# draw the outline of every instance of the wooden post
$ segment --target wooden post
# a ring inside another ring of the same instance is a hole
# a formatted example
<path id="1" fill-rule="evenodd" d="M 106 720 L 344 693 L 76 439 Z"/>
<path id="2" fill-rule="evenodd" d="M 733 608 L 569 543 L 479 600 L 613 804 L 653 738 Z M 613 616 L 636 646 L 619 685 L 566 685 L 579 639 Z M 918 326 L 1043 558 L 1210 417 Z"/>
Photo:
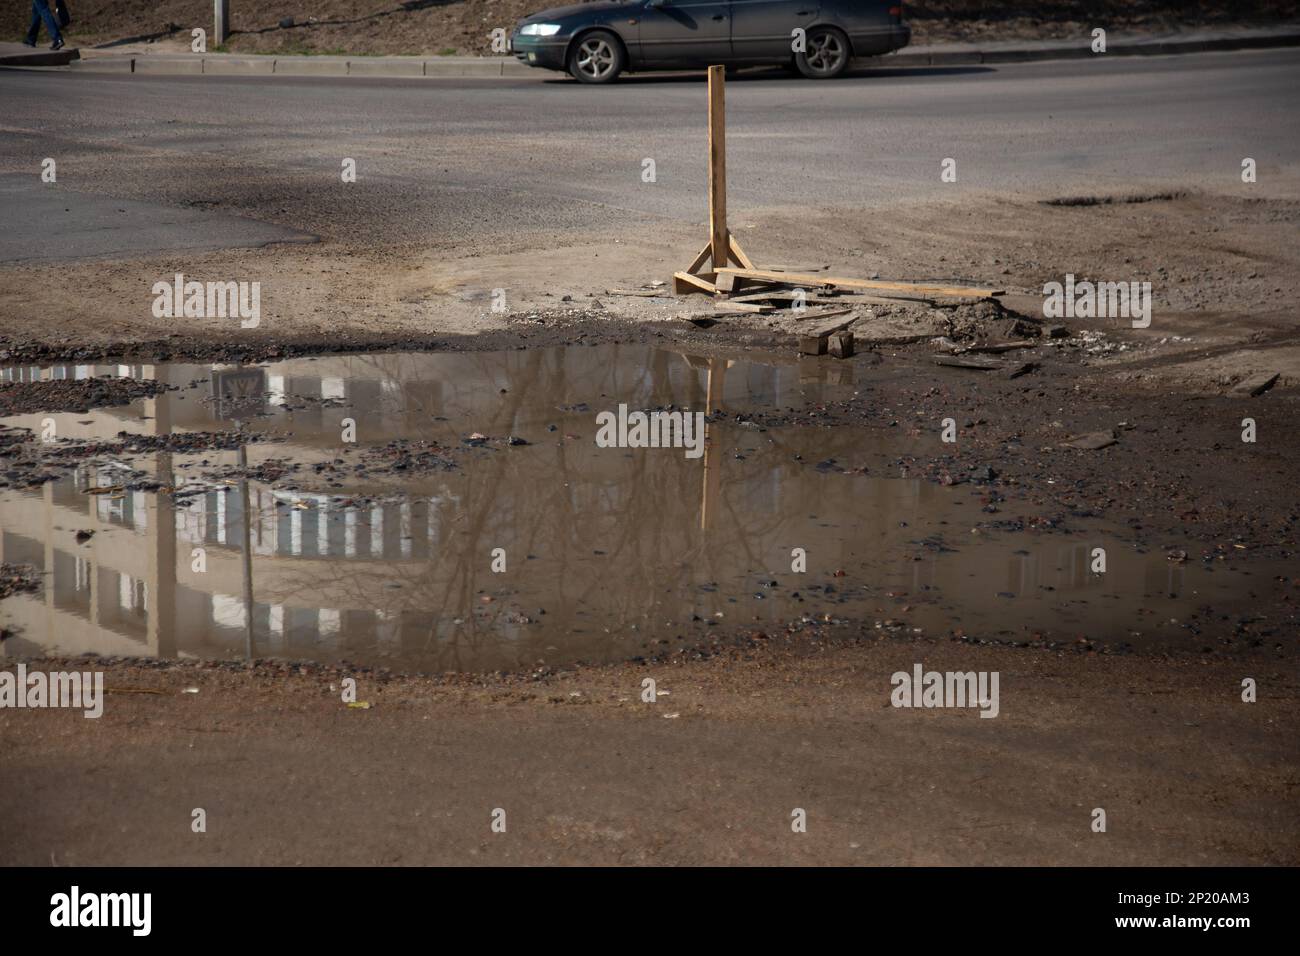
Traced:
<path id="1" fill-rule="evenodd" d="M 708 70 L 709 105 L 708 109 L 709 131 L 709 190 L 710 246 L 712 262 L 714 270 L 726 266 L 729 258 L 729 234 L 727 224 L 726 191 L 725 132 L 725 68 L 721 66 L 710 66 Z"/>
<path id="2" fill-rule="evenodd" d="M 716 295 L 721 293 L 715 284 L 718 270 L 727 268 L 730 261 L 743 269 L 755 269 L 754 264 L 728 230 L 726 204 L 725 116 L 725 67 L 712 65 L 708 70 L 708 123 L 709 169 L 708 173 L 709 239 L 687 269 L 673 274 L 673 291 L 678 295 L 700 292 Z M 735 280 L 725 280 L 723 285 L 735 285 Z M 703 271 L 705 262 L 710 262 L 709 272 Z"/>
<path id="3" fill-rule="evenodd" d="M 230 33 L 229 0 L 214 0 L 214 23 L 213 46 L 221 46 L 226 42 Z"/>

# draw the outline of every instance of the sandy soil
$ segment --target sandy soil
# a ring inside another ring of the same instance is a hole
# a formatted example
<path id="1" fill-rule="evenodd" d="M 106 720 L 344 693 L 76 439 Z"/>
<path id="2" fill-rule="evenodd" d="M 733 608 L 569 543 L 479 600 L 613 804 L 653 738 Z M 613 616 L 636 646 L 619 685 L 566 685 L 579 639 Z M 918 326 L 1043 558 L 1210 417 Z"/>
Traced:
<path id="1" fill-rule="evenodd" d="M 644 224 L 631 242 L 621 234 L 594 234 L 578 245 L 569 236 L 524 229 L 506 236 L 457 236 L 449 246 L 353 242 L 344 223 L 302 223 L 323 233 L 324 242 L 173 256 L 11 265 L 0 272 L 7 321 L 0 349 L 14 359 L 130 354 L 156 357 L 295 350 L 431 344 L 494 348 L 525 338 L 530 342 L 618 338 L 640 323 L 642 334 L 694 334 L 682 320 L 712 311 L 703 296 L 651 299 L 607 294 L 667 280 L 699 238 L 690 224 Z M 1073 207 L 998 199 L 899 205 L 869 211 L 841 209 L 775 211 L 747 216 L 737 233 L 759 264 L 825 270 L 828 274 L 978 281 L 1004 288 L 1009 309 L 1041 319 L 1042 284 L 1065 275 L 1125 275 L 1153 282 L 1151 328 L 1133 331 L 1106 320 L 1063 320 L 1076 331 L 1102 333 L 1085 357 L 1095 379 L 1154 387 L 1176 384 L 1223 394 L 1248 374 L 1268 370 L 1281 372 L 1280 389 L 1294 387 L 1300 377 L 1291 302 L 1300 292 L 1300 252 L 1291 240 L 1300 219 L 1300 200 L 1259 201 L 1194 193 L 1168 200 Z M 273 274 L 275 282 L 263 292 L 262 325 L 231 342 L 223 319 L 188 319 L 184 336 L 142 307 L 138 289 L 178 270 L 199 281 L 236 274 Z M 865 342 L 887 343 L 950 333 L 945 314 L 924 306 L 883 307 L 853 330 Z M 717 346 L 790 341 L 798 326 L 776 318 L 733 316 L 715 334 Z M 789 262 L 779 258 L 790 248 L 816 250 L 816 262 Z M 491 288 L 509 289 L 506 313 L 491 310 Z M 96 311 L 83 313 L 83 289 L 96 289 Z"/>
<path id="2" fill-rule="evenodd" d="M 1296 574 L 1260 579 L 1258 615 L 1226 622 L 1204 608 L 1181 654 L 1165 658 L 951 641 L 916 642 L 849 632 L 833 645 L 811 635 L 740 643 L 715 655 L 520 677 L 419 678 L 357 673 L 368 710 L 346 709 L 337 695 L 342 673 L 316 667 L 108 663 L 109 706 L 98 722 L 64 711 L 0 711 L 0 863 L 861 863 L 1296 864 Z M 1294 235 L 1300 204 L 1194 194 L 1155 202 L 1071 206 L 992 200 L 860 211 L 769 211 L 744 222 L 743 243 L 758 261 L 778 264 L 781 248 L 818 249 L 817 261 L 780 263 L 846 274 L 992 280 L 1008 289 L 1007 306 L 1033 320 L 1042 282 L 1069 272 L 1151 278 L 1156 301 L 1150 330 L 1067 320 L 1070 336 L 1041 347 L 1038 370 L 1017 380 L 932 366 L 933 337 L 993 340 L 1019 335 L 1014 315 L 908 304 L 864 310 L 854 330 L 868 348 L 851 366 L 867 385 L 858 398 L 804 416 L 809 427 L 957 413 L 965 431 L 954 455 L 910 464 L 935 481 L 1014 461 L 1020 494 L 1049 514 L 1100 510 L 1141 530 L 1157 548 L 1166 532 L 1194 537 L 1210 561 L 1222 552 L 1294 563 L 1300 350 L 1292 310 L 1300 274 Z M 10 308 L 0 352 L 7 362 L 128 352 L 146 358 L 263 356 L 315 350 L 388 347 L 493 348 L 634 339 L 684 343 L 703 353 L 790 346 L 796 325 L 759 316 L 698 328 L 686 318 L 709 310 L 706 301 L 613 296 L 607 291 L 667 279 L 699 231 L 676 223 L 643 228 L 634 243 L 598 234 L 579 247 L 542 233 L 457 240 L 460 251 L 355 245 L 320 222 L 321 243 L 159 258 L 16 266 L 0 271 L 0 295 Z M 258 333 L 234 347 L 218 321 L 186 328 L 140 314 L 140 284 L 180 268 L 193 278 L 247 273 L 253 264 L 279 276 Z M 972 711 L 908 711 L 888 707 L 889 675 L 919 662 L 936 669 L 1000 671 L 1003 715 L 983 721 Z M 1113 427 L 1120 441 L 1102 452 L 1061 451 L 1061 437 Z M 1274 389 L 1254 399 L 1233 390 L 1247 374 L 1278 371 Z M 651 675 L 672 693 L 654 705 L 639 703 L 640 680 Z M 487 278 L 512 290 L 509 313 L 491 312 Z M 1255 417 L 1262 440 L 1243 447 L 1239 422 Z M 809 833 L 790 833 L 793 808 L 809 811 Z M 1240 701 L 1242 678 L 1259 681 L 1259 703 Z M 208 811 L 208 833 L 190 832 L 192 808 Z M 1094 807 L 1107 809 L 1108 833 L 1090 832 Z M 506 835 L 488 830 L 496 807 L 509 814 Z M 89 809 L 113 806 L 113 827 Z M 84 289 L 103 290 L 86 313 Z"/>
<path id="3" fill-rule="evenodd" d="M 0 862 L 26 864 L 426 864 L 435 863 L 686 864 L 1294 864 L 1300 860 L 1295 803 L 1296 680 L 1290 665 L 1155 660 L 882 640 L 855 646 L 756 647 L 697 662 L 603 668 L 527 681 L 404 679 L 358 674 L 359 710 L 342 704 L 338 672 L 285 666 L 110 666 L 104 717 L 54 710 L 0 711 L 6 771 L 0 778 Z M 985 721 L 973 710 L 912 710 L 889 707 L 890 674 L 918 662 L 929 668 L 997 670 L 1001 675 L 1001 715 Z M 651 705 L 639 697 L 646 676 L 667 692 Z M 1242 678 L 1258 680 L 1259 703 L 1240 701 Z M 191 813 L 201 806 L 207 813 L 207 833 L 191 833 Z M 807 810 L 807 833 L 791 832 L 793 809 Z M 506 834 L 489 830 L 494 809 L 506 810 Z M 1105 834 L 1089 829 L 1098 806 L 1108 814 Z M 112 827 L 85 809 L 113 807 Z"/>

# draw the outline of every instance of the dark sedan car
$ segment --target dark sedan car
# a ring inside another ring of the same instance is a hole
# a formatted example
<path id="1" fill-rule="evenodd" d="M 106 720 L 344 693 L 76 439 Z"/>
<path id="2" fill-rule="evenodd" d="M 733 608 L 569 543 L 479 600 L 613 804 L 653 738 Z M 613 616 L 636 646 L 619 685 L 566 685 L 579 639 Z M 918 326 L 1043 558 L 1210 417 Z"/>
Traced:
<path id="1" fill-rule="evenodd" d="M 567 71 L 583 83 L 608 83 L 624 71 L 698 68 L 718 64 L 741 66 L 784 63 L 811 78 L 830 78 L 845 72 L 851 58 L 883 54 L 907 45 L 912 31 L 903 20 L 902 3 L 883 0 L 600 0 L 543 11 L 520 21 L 512 37 L 512 49 L 518 59 L 531 66 Z"/>

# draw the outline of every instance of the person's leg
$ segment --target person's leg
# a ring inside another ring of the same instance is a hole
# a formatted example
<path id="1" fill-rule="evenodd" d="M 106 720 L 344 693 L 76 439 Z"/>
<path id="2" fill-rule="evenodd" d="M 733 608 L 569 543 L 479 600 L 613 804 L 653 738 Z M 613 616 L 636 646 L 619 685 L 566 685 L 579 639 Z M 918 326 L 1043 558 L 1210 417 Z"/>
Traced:
<path id="1" fill-rule="evenodd" d="M 39 14 L 53 43 L 57 46 L 61 41 L 61 36 L 59 26 L 46 0 L 33 0 L 34 8 L 34 13 Z M 32 38 L 35 39 L 35 33 Z"/>
<path id="2" fill-rule="evenodd" d="M 39 12 L 40 0 L 33 0 L 32 15 L 27 35 L 25 41 L 29 46 L 35 46 L 38 37 L 41 21 L 41 17 Z"/>

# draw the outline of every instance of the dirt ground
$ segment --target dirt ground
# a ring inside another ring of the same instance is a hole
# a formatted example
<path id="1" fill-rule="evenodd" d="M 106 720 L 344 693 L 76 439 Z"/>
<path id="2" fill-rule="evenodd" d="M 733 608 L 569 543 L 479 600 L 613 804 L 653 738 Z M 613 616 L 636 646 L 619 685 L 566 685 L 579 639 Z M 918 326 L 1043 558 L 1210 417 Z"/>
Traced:
<path id="1" fill-rule="evenodd" d="M 634 240 L 596 230 L 578 245 L 567 234 L 520 230 L 507 236 L 462 236 L 417 244 L 394 237 L 382 243 L 349 239 L 347 222 L 310 221 L 297 223 L 321 236 L 322 242 L 171 256 L 12 265 L 0 271 L 0 294 L 7 306 L 0 350 L 11 359 L 130 355 L 161 358 L 250 349 L 268 356 L 315 347 L 329 351 L 397 343 L 499 349 L 503 342 L 600 341 L 630 333 L 701 336 L 685 319 L 712 311 L 702 296 L 645 298 L 609 294 L 610 290 L 643 289 L 683 266 L 681 250 L 699 243 L 692 225 L 644 223 Z M 776 210 L 749 216 L 735 228 L 759 264 L 844 275 L 984 282 L 1006 290 L 1004 301 L 1012 311 L 1041 320 L 1042 285 L 1065 275 L 1126 275 L 1153 283 L 1151 328 L 1136 330 L 1102 320 L 1059 320 L 1101 338 L 1077 340 L 1094 381 L 1152 387 L 1177 385 L 1224 395 L 1247 374 L 1275 369 L 1282 389 L 1294 386 L 1300 368 L 1291 303 L 1300 291 L 1300 252 L 1292 241 L 1300 218 L 1300 201 L 1189 193 L 1172 199 L 1073 206 L 990 198 L 961 203 L 911 203 L 872 209 Z M 231 274 L 274 274 L 274 285 L 264 294 L 261 328 L 241 332 L 239 345 L 231 344 L 222 319 L 187 319 L 185 334 L 140 308 L 139 287 L 178 270 L 199 281 Z M 903 303 L 877 308 L 853 330 L 868 345 L 924 340 L 953 331 L 942 310 Z M 734 315 L 705 338 L 718 348 L 789 341 L 799 326 L 786 320 Z M 506 313 L 491 310 L 493 287 L 509 289 Z M 788 249 L 816 250 L 817 262 L 785 261 Z M 83 289 L 96 289 L 94 312 L 83 312 Z"/>
<path id="2" fill-rule="evenodd" d="M 1257 612 L 1231 620 L 1199 608 L 1180 653 L 1112 655 L 1091 647 L 989 646 L 954 633 L 919 642 L 855 628 L 833 643 L 808 633 L 758 639 L 739 633 L 715 654 L 516 676 L 404 676 L 262 662 L 256 666 L 118 661 L 38 664 L 106 668 L 109 698 L 101 720 L 57 710 L 0 711 L 0 862 L 32 864 L 803 863 L 934 864 L 1295 864 L 1300 861 L 1296 801 L 1297 474 L 1300 349 L 1292 304 L 1300 291 L 1299 202 L 1192 193 L 1154 201 L 1065 206 L 994 199 L 855 210 L 770 210 L 736 225 L 755 260 L 836 274 L 990 281 L 1008 290 L 1002 308 L 901 303 L 860 308 L 854 398 L 786 414 L 768 425 L 904 427 L 954 413 L 964 434 L 953 454 L 908 462 L 870 462 L 949 484 L 978 467 L 1015 476 L 998 489 L 1048 516 L 1103 513 L 1141 533 L 1153 548 L 1175 535 L 1197 542 L 1190 560 L 1265 559 L 1293 570 L 1259 577 Z M 611 295 L 668 278 L 700 236 L 690 224 L 647 225 L 632 242 L 595 233 L 580 245 L 533 231 L 432 245 L 352 243 L 341 223 L 299 222 L 323 241 L 183 256 L 14 265 L 0 271 L 6 322 L 0 357 L 7 364 L 102 357 L 236 359 L 364 348 L 494 349 L 611 341 L 655 341 L 722 356 L 793 345 L 798 322 L 757 315 L 700 327 L 688 319 L 710 311 L 706 300 Z M 276 277 L 260 329 L 232 344 L 221 320 L 175 323 L 140 314 L 138 288 L 175 270 L 197 279 L 253 272 Z M 1153 281 L 1153 324 L 1143 331 L 1092 320 L 1062 320 L 1068 336 L 1043 337 L 1041 284 L 1069 272 Z M 972 711 L 908 711 L 889 707 L 889 675 L 919 662 L 932 669 L 1000 671 L 1003 714 L 988 722 Z M 969 343 L 1030 340 L 1036 369 L 1020 378 L 934 366 L 937 338 Z M 1095 452 L 1063 449 L 1064 437 L 1114 428 L 1117 444 Z M 1273 389 L 1253 398 L 1235 388 L 1250 375 L 1278 372 Z M 370 709 L 345 708 L 336 688 L 351 673 Z M 489 284 L 511 289 L 509 312 L 491 312 Z M 652 705 L 639 701 L 645 676 L 672 692 Z M 817 250 L 816 261 L 780 261 L 788 248 Z M 791 833 L 792 809 L 808 810 L 808 833 Z M 1259 442 L 1240 442 L 1242 418 L 1256 419 Z M 1241 702 L 1241 681 L 1258 681 L 1258 703 Z M 207 810 L 207 833 L 191 832 L 191 811 Z M 507 811 L 507 833 L 489 830 L 494 808 Z M 1089 829 L 1096 807 L 1108 812 L 1107 833 Z M 113 806 L 113 826 L 84 809 Z"/>
<path id="3" fill-rule="evenodd" d="M 96 721 L 67 710 L 8 710 L 0 717 L 2 862 L 35 865 L 208 864 L 344 865 L 473 864 L 784 864 L 1295 865 L 1299 859 L 1295 807 L 1296 682 L 1291 664 L 1157 660 L 874 639 L 864 644 L 753 647 L 694 661 L 591 669 L 534 680 L 389 678 L 357 673 L 359 709 L 341 703 L 339 673 L 313 666 L 111 665 L 104 715 Z M 889 706 L 890 674 L 919 662 L 936 669 L 1000 670 L 1002 713 L 983 721 L 974 710 L 908 710 Z M 1258 681 L 1258 703 L 1239 700 L 1244 676 Z M 646 676 L 663 692 L 654 704 L 640 701 Z M 791 832 L 796 807 L 807 811 L 807 833 Z M 191 832 L 193 809 L 206 810 L 206 833 Z M 1090 829 L 1096 807 L 1106 811 L 1106 833 Z M 112 825 L 83 809 L 113 807 Z M 490 830 L 497 809 L 505 811 L 506 833 Z M 44 662 L 40 666 L 89 668 L 90 663 Z"/>
<path id="4" fill-rule="evenodd" d="M 496 27 L 509 31 L 521 17 L 561 4 L 540 0 L 313 0 L 312 4 L 232 4 L 232 37 L 226 48 L 232 52 L 292 54 L 347 54 L 492 55 L 490 33 Z M 930 0 L 906 5 L 916 44 L 1088 36 L 1099 25 L 1115 32 L 1147 32 L 1199 27 L 1265 25 L 1296 18 L 1298 6 L 1291 0 L 1253 0 L 1231 4 L 1161 0 L 1059 0 L 1055 3 L 992 5 L 974 0 Z M 212 26 L 211 0 L 82 0 L 73 6 L 74 21 L 68 33 L 74 45 L 93 46 L 124 40 L 152 40 L 187 49 L 192 26 Z M 20 4 L 8 17 L 7 33 L 17 39 L 27 25 L 28 9 Z"/>

